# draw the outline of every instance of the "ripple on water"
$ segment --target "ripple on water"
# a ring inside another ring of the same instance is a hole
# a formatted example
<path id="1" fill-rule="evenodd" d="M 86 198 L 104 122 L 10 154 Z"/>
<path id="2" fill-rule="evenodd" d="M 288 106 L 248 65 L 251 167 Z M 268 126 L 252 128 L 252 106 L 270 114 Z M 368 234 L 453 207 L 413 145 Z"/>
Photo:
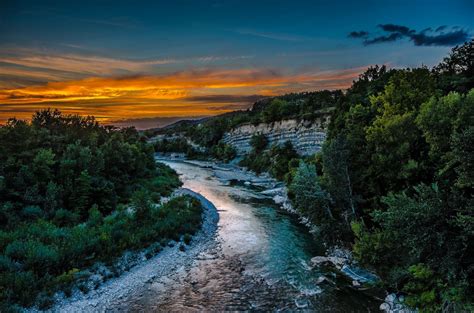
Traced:
<path id="1" fill-rule="evenodd" d="M 336 278 L 337 284 L 326 283 L 321 277 L 328 277 L 335 274 L 308 265 L 311 257 L 322 254 L 322 247 L 308 231 L 305 227 L 299 224 L 296 218 L 283 211 L 256 191 L 234 182 L 234 187 L 228 187 L 228 181 L 218 181 L 212 168 L 205 168 L 181 162 L 166 162 L 180 174 L 185 187 L 200 193 L 217 207 L 220 217 L 217 239 L 218 245 L 212 249 L 200 254 L 190 266 L 177 272 L 170 277 L 152 283 L 139 297 L 127 300 L 122 308 L 132 311 L 161 311 L 174 312 L 259 310 L 266 311 L 366 312 L 378 310 L 378 303 L 356 291 L 341 285 Z"/>

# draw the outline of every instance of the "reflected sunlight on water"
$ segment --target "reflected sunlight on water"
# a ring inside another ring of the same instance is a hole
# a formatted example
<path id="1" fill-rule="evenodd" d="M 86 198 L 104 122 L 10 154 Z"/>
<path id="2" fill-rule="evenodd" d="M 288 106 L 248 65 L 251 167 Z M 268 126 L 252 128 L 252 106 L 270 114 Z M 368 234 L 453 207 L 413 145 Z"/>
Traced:
<path id="1" fill-rule="evenodd" d="M 166 163 L 179 173 L 184 187 L 200 193 L 216 206 L 220 216 L 215 246 L 199 256 L 190 268 L 182 268 L 174 275 L 155 282 L 138 297 L 127 300 L 123 309 L 134 311 L 168 311 L 176 312 L 209 310 L 213 311 L 232 310 L 268 310 L 285 311 L 304 310 L 324 312 L 364 312 L 378 310 L 378 303 L 359 292 L 346 287 L 347 281 L 339 282 L 333 273 L 309 266 L 311 257 L 322 254 L 323 248 L 308 231 L 296 218 L 279 209 L 270 199 L 262 201 L 262 197 L 250 189 L 225 185 L 213 176 L 213 169 L 182 162 L 167 161 Z M 319 284 L 321 275 L 330 277 L 334 284 Z"/>

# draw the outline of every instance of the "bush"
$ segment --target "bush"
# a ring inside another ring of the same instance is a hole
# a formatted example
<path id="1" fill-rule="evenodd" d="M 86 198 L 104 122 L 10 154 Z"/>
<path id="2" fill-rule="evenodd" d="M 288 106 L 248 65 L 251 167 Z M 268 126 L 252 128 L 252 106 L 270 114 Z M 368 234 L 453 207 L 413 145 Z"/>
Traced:
<path id="1" fill-rule="evenodd" d="M 219 141 L 219 143 L 211 148 L 211 155 L 215 158 L 222 161 L 227 162 L 235 158 L 236 154 L 236 150 L 230 145 L 223 143 L 225 142 Z"/>
<path id="2" fill-rule="evenodd" d="M 162 196 L 167 196 L 181 184 L 177 174 L 165 164 L 155 164 L 153 147 L 140 140 L 138 133 L 133 129 L 118 129 L 100 126 L 92 117 L 66 116 L 57 111 L 46 110 L 35 113 L 31 123 L 13 119 L 0 128 L 0 190 L 0 299 L 0 309 L 33 305 L 36 298 L 40 308 L 50 307 L 53 293 L 62 290 L 70 296 L 73 283 L 85 280 L 84 270 L 98 261 L 110 262 L 126 250 L 142 249 L 157 241 L 167 242 L 172 238 L 179 238 L 187 233 L 192 234 L 199 228 L 201 221 L 201 205 L 188 197 L 178 198 L 161 207 L 154 206 Z M 135 207 L 135 214 L 131 214 L 129 207 Z M 86 283 L 81 288 L 85 291 Z"/>
<path id="3" fill-rule="evenodd" d="M 192 239 L 192 236 L 190 234 L 186 233 L 183 238 L 184 243 L 187 245 L 189 245 Z"/>
<path id="4" fill-rule="evenodd" d="M 250 144 L 254 152 L 261 152 L 265 149 L 266 149 L 268 145 L 268 141 L 267 137 L 263 134 L 255 134 L 257 135 L 253 135 L 250 140 Z"/>

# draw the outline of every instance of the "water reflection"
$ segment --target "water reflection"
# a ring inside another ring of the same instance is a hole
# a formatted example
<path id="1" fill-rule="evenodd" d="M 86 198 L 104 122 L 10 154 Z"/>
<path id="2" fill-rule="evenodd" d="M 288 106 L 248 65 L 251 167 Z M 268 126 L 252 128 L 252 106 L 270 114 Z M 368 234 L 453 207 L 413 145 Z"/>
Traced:
<path id="1" fill-rule="evenodd" d="M 346 287 L 347 282 L 343 282 L 331 272 L 309 267 L 309 260 L 322 252 L 322 247 L 295 218 L 282 211 L 268 199 L 264 199 L 255 191 L 242 187 L 225 185 L 214 177 L 214 170 L 182 162 L 165 162 L 180 174 L 185 187 L 200 193 L 216 206 L 220 214 L 219 226 L 215 245 L 196 259 L 190 268 L 181 268 L 173 276 L 159 279 L 143 290 L 140 296 L 129 299 L 119 309 L 131 311 L 165 311 L 170 312 L 199 311 L 248 310 L 342 312 L 357 312 L 378 311 L 378 303 L 359 292 Z M 329 278 L 321 283 L 321 276 Z"/>

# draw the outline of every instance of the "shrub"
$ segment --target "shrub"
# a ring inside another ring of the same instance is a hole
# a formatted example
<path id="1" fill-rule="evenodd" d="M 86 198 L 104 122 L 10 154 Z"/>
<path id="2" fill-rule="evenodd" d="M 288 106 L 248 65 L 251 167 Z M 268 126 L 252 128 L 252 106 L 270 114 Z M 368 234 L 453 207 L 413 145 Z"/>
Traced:
<path id="1" fill-rule="evenodd" d="M 183 240 L 186 245 L 189 245 L 192 239 L 192 236 L 190 234 L 186 233 L 183 237 Z"/>

